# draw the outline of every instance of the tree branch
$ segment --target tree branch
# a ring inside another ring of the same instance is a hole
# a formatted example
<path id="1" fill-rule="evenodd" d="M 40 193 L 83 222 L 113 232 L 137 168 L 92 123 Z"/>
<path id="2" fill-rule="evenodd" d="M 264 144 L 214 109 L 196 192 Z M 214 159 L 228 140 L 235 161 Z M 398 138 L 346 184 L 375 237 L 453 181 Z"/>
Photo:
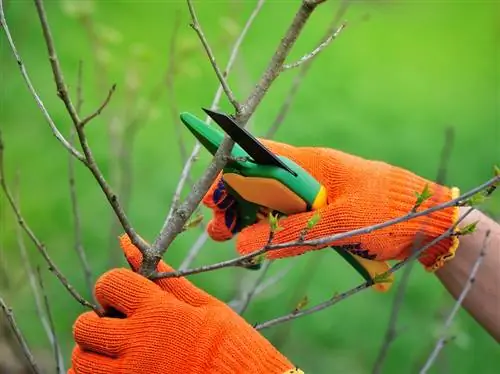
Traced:
<path id="1" fill-rule="evenodd" d="M 79 126 L 83 127 L 89 122 L 99 115 L 101 114 L 101 113 L 111 100 L 112 96 L 116 89 L 116 84 L 113 84 L 108 93 L 108 94 L 103 102 L 95 112 L 82 119 Z"/>
<path id="2" fill-rule="evenodd" d="M 6 183 L 4 169 L 3 157 L 4 145 L 0 131 L 0 184 L 14 213 L 18 223 L 31 240 L 47 263 L 51 272 L 58 278 L 60 282 L 75 299 L 82 305 L 92 309 L 98 314 L 100 314 L 99 310 L 96 306 L 85 300 L 69 282 L 52 260 L 48 253 L 44 244 L 39 240 L 31 229 L 27 224 L 24 219 L 19 208 L 16 203 Z"/>
<path id="3" fill-rule="evenodd" d="M 398 333 L 397 326 L 398 317 L 403 303 L 406 290 L 414 263 L 410 262 L 406 267 L 400 280 L 396 293 L 391 311 L 388 324 L 384 338 L 372 372 L 374 374 L 378 374 L 382 372 L 383 364 L 389 351 L 389 347 L 396 338 Z M 452 127 L 448 127 L 445 132 L 445 138 L 442 149 L 440 161 L 436 178 L 436 183 L 443 185 L 446 183 L 446 179 L 449 161 L 454 142 L 454 131 Z M 422 245 L 420 236 L 414 242 L 411 251 L 412 252 L 416 250 Z"/>
<path id="4" fill-rule="evenodd" d="M 405 215 L 382 223 L 353 230 L 317 239 L 300 241 L 301 240 L 284 243 L 276 244 L 269 243 L 262 248 L 243 256 L 210 265 L 205 265 L 197 268 L 180 271 L 166 272 L 161 272 L 153 274 L 150 278 L 154 279 L 174 277 L 178 277 L 210 271 L 232 266 L 238 266 L 246 261 L 276 249 L 298 246 L 311 245 L 309 246 L 323 245 L 354 236 L 369 233 L 399 223 L 404 222 L 422 216 L 431 214 L 433 212 L 454 206 L 458 206 L 474 195 L 482 191 L 486 190 L 500 182 L 500 176 L 495 176 L 486 182 L 454 199 L 419 212 L 413 212 Z"/>
<path id="5" fill-rule="evenodd" d="M 47 295 L 45 291 L 43 280 L 40 268 L 41 267 L 37 267 L 37 272 L 40 289 L 42 293 L 44 300 L 45 308 L 51 332 L 53 337 L 52 344 L 54 351 L 54 357 L 56 364 L 56 369 L 57 373 L 61 374 L 65 374 L 65 369 L 63 365 L 60 347 L 57 336 L 51 310 L 50 307 L 50 303 Z"/>
<path id="6" fill-rule="evenodd" d="M 68 169 L 69 185 L 71 205 L 73 217 L 74 237 L 74 247 L 82 267 L 84 278 L 88 293 L 93 296 L 93 290 L 92 273 L 83 244 L 80 212 L 76 190 L 75 172 L 74 165 L 75 159 L 69 154 L 68 161 Z M 82 80 L 83 74 L 83 68 L 81 60 L 78 69 L 78 74 L 76 91 L 76 110 L 79 115 L 83 104 L 83 94 L 82 96 L 83 84 Z M 71 129 L 70 140 L 71 144 L 73 144 L 76 136 L 76 131 L 73 126 Z"/>
<path id="7" fill-rule="evenodd" d="M 0 0 L 0 25 L 3 29 L 7 37 L 9 45 L 16 60 L 22 76 L 26 83 L 30 92 L 34 98 L 42 113 L 49 125 L 54 135 L 69 152 L 75 157 L 82 162 L 85 162 L 84 156 L 69 143 L 60 132 L 55 124 L 36 91 L 29 76 L 15 45 L 5 18 L 3 7 L 3 0 Z"/>
<path id="8" fill-rule="evenodd" d="M 436 360 L 440 352 L 447 342 L 446 332 L 448 331 L 462 304 L 473 285 L 475 280 L 475 277 L 482 263 L 486 253 L 487 243 L 491 232 L 488 230 L 485 235 L 481 251 L 477 259 L 472 268 L 466 284 L 446 320 L 443 329 L 442 335 L 437 342 L 434 348 L 424 366 L 419 373 L 424 374 L 428 372 L 432 365 Z"/>
<path id="9" fill-rule="evenodd" d="M 275 325 L 293 320 L 297 318 L 317 312 L 332 306 L 345 299 L 363 290 L 371 287 L 375 283 L 372 281 L 367 281 L 343 293 L 335 296 L 328 300 L 310 308 L 292 312 L 292 313 L 273 319 L 255 326 L 257 330 L 268 328 Z M 380 274 L 382 277 L 388 274 L 394 273 L 410 262 L 415 260 L 420 254 L 437 243 L 441 240 L 451 235 L 460 222 L 473 210 L 473 207 L 459 218 L 455 224 L 442 234 L 421 248 L 406 259 L 397 263 L 397 264 L 392 267 L 385 273 Z"/>
<path id="10" fill-rule="evenodd" d="M 42 374 L 42 372 L 38 366 L 34 357 L 30 350 L 26 341 L 21 331 L 18 326 L 11 308 L 8 307 L 0 295 L 0 307 L 3 311 L 10 326 L 20 346 L 25 357 L 28 362 L 31 369 L 34 374 Z"/>
<path id="11" fill-rule="evenodd" d="M 65 83 L 62 71 L 56 52 L 53 39 L 42 0 L 34 0 L 41 24 L 43 33 L 47 48 L 50 62 L 58 95 L 64 103 L 67 111 L 71 118 L 77 133 L 84 154 L 84 158 L 79 158 L 87 167 L 91 172 L 100 186 L 124 229 L 131 239 L 132 243 L 144 253 L 148 248 L 146 242 L 141 238 L 137 234 L 131 225 L 125 213 L 117 196 L 106 181 L 95 160 L 90 148 L 85 134 L 83 129 L 82 122 L 71 100 L 67 89 Z"/>
<path id="12" fill-rule="evenodd" d="M 291 104 L 297 93 L 300 86 L 311 67 L 314 60 L 310 59 L 300 66 L 300 69 L 297 75 L 295 76 L 291 86 L 280 108 L 276 117 L 265 136 L 267 138 L 272 138 L 284 120 L 290 108 Z M 328 29 L 319 42 L 320 44 L 327 40 L 335 31 L 338 28 L 337 25 L 340 20 L 345 14 L 350 4 L 349 0 L 341 0 L 339 7 Z"/>
<path id="13" fill-rule="evenodd" d="M 192 22 L 190 26 L 194 29 L 198 36 L 206 52 L 211 64 L 228 99 L 231 103 L 236 111 L 237 113 L 240 109 L 240 105 L 236 99 L 226 80 L 225 75 L 221 71 L 217 63 L 214 55 L 200 25 L 198 21 L 197 15 L 191 0 L 187 0 L 188 7 L 191 17 Z"/>
<path id="14" fill-rule="evenodd" d="M 62 355 L 60 349 L 60 347 L 57 343 L 57 339 L 55 334 L 55 330 L 52 323 L 46 314 L 42 305 L 42 299 L 40 295 L 35 274 L 32 268 L 25 244 L 21 227 L 17 224 L 16 232 L 19 250 L 21 255 L 21 259 L 25 267 L 26 274 L 34 297 L 36 311 L 49 341 L 53 348 L 57 349 L 56 366 L 61 369 L 57 371 L 62 374 L 61 370 L 64 371 L 64 364 Z M 19 195 L 15 197 L 19 205 Z"/>
<path id="15" fill-rule="evenodd" d="M 297 61 L 293 63 L 283 65 L 282 71 L 298 67 L 304 63 L 311 60 L 319 53 L 329 45 L 333 40 L 337 38 L 344 29 L 346 27 L 346 23 L 343 23 L 336 29 L 334 33 L 324 40 L 319 46 L 309 53 L 305 55 Z"/>

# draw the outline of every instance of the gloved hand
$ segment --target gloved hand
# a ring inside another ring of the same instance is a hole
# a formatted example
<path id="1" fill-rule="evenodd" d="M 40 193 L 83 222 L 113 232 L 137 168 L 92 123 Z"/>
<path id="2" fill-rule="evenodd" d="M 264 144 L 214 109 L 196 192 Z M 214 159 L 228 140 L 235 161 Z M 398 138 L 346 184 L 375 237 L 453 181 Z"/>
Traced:
<path id="1" fill-rule="evenodd" d="M 421 193 L 427 183 L 432 196 L 420 206 L 420 211 L 457 197 L 459 193 L 458 188 L 449 188 L 429 181 L 401 168 L 393 166 L 383 162 L 366 160 L 359 157 L 329 148 L 297 147 L 273 141 L 260 139 L 266 146 L 275 153 L 289 158 L 304 168 L 326 187 L 328 195 L 328 205 L 318 210 L 321 219 L 305 236 L 305 240 L 321 238 L 380 223 L 405 215 L 411 211 L 417 200 L 416 193 Z M 418 243 L 422 246 L 444 233 L 458 219 L 458 208 L 452 207 L 382 229 L 319 246 L 298 246 L 271 251 L 266 256 L 271 259 L 295 256 L 311 250 L 324 248 L 331 245 L 344 246 L 353 254 L 375 261 L 400 260 L 409 256 L 417 234 L 421 235 Z M 207 228 L 209 236 L 216 241 L 225 241 L 236 235 L 236 249 L 241 254 L 248 254 L 263 247 L 268 242 L 270 226 L 266 219 L 246 227 L 241 227 L 236 211 L 237 202 L 226 190 L 220 175 L 203 199 L 203 203 L 214 211 Z M 442 240 L 424 252 L 419 260 L 427 270 L 434 270 L 442 266 L 445 261 L 453 257 L 458 244 L 458 238 L 454 236 Z M 280 220 L 279 224 L 283 229 L 274 234 L 273 244 L 296 241 L 315 212 L 306 212 L 288 216 Z"/>
<path id="2" fill-rule="evenodd" d="M 74 337 L 77 344 L 72 354 L 72 366 L 68 374 L 135 374 L 140 373 L 157 374 L 180 373 L 301 373 L 261 335 L 225 304 L 196 287 L 184 278 L 163 279 L 153 282 L 128 269 L 114 269 L 103 275 L 96 283 L 95 294 L 98 301 L 107 312 L 118 311 L 122 318 L 100 317 L 93 312 L 82 313 L 74 325 Z M 131 243 L 127 235 L 120 238 L 121 245 L 132 268 L 137 269 L 142 261 L 142 255 Z M 158 271 L 173 271 L 162 260 L 158 266 Z"/>

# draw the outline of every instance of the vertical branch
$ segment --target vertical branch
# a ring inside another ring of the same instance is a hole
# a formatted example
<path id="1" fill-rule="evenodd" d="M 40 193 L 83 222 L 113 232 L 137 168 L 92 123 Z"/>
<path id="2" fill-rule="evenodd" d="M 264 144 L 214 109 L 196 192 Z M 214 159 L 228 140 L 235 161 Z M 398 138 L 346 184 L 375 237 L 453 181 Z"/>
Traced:
<path id="1" fill-rule="evenodd" d="M 39 286 L 44 298 L 45 309 L 49 323 L 50 328 L 52 337 L 53 337 L 52 344 L 54 352 L 56 365 L 56 369 L 58 374 L 64 374 L 65 370 L 62 361 L 60 346 L 58 341 L 54 323 L 50 307 L 50 303 L 45 290 L 42 277 L 41 271 L 38 265 L 37 271 Z"/>
<path id="2" fill-rule="evenodd" d="M 440 352 L 448 341 L 446 334 L 450 327 L 468 293 L 473 286 L 475 279 L 475 277 L 482 263 L 486 253 L 487 244 L 489 239 L 490 231 L 488 230 L 485 235 L 481 251 L 471 270 L 468 280 L 450 313 L 447 318 L 444 324 L 444 330 L 441 337 L 438 340 L 426 363 L 421 370 L 419 374 L 426 374 L 432 365 L 436 360 Z"/>
<path id="3" fill-rule="evenodd" d="M 184 164 L 188 159 L 187 151 L 178 119 L 178 112 L 179 114 L 175 89 L 175 76 L 177 68 L 176 60 L 178 35 L 179 35 L 180 21 L 179 13 L 177 11 L 173 27 L 171 39 L 170 39 L 168 68 L 166 74 L 165 81 L 169 98 L 169 103 L 173 126 L 176 133 L 182 163 Z"/>
<path id="4" fill-rule="evenodd" d="M 311 67 L 314 59 L 310 59 L 301 65 L 299 71 L 295 76 L 287 95 L 281 106 L 275 119 L 265 135 L 266 138 L 272 138 L 275 134 L 287 115 L 293 101 L 304 79 Z M 322 38 L 321 37 L 320 45 L 326 41 L 332 35 L 333 35 L 338 28 L 338 24 L 347 11 L 350 4 L 350 0 L 342 0 L 336 13 L 329 27 Z"/>
<path id="5" fill-rule="evenodd" d="M 70 154 L 68 157 L 68 171 L 70 196 L 73 219 L 74 241 L 74 247 L 80 262 L 82 268 L 84 279 L 87 289 L 88 294 L 93 298 L 92 276 L 92 272 L 89 265 L 85 249 L 83 245 L 82 232 L 82 227 L 80 215 L 80 209 L 76 192 L 75 169 L 75 160 Z M 76 110 L 77 114 L 80 114 L 83 103 L 83 96 L 82 92 L 83 88 L 82 78 L 83 74 L 83 65 L 81 60 L 78 66 L 78 73 L 76 91 Z M 74 146 L 76 135 L 77 135 L 75 130 L 72 126 L 70 136 L 70 144 Z"/>
<path id="6" fill-rule="evenodd" d="M 390 314 L 389 321 L 383 341 L 372 372 L 374 374 L 378 374 L 382 372 L 383 364 L 389 351 L 390 346 L 397 336 L 397 326 L 398 318 L 405 296 L 405 292 L 409 282 L 409 278 L 415 262 L 411 261 L 405 268 L 397 289 L 392 308 Z M 446 180 L 450 157 L 454 142 L 454 130 L 451 126 L 445 129 L 445 139 L 442 149 L 440 161 L 436 178 L 436 182 L 439 184 L 444 184 Z M 422 245 L 422 241 L 420 235 L 417 234 L 417 237 L 413 244 L 411 252 L 417 251 Z"/>
<path id="7" fill-rule="evenodd" d="M 2 297 L 0 297 L 0 307 L 5 315 L 10 327 L 14 334 L 31 369 L 34 374 L 43 374 L 36 362 L 35 358 L 30 350 L 25 338 L 18 326 L 11 308 L 7 306 Z"/>
<path id="8" fill-rule="evenodd" d="M 33 294 L 35 302 L 35 306 L 38 317 L 40 320 L 50 343 L 56 351 L 56 364 L 59 369 L 58 372 L 62 370 L 64 371 L 64 364 L 62 355 L 60 351 L 60 347 L 57 343 L 57 339 L 55 334 L 55 330 L 52 323 L 47 315 L 48 311 L 44 312 L 41 298 L 37 284 L 36 277 L 32 268 L 23 237 L 22 229 L 18 224 L 16 232 L 19 250 L 21 255 L 21 259 L 24 265 L 29 284 Z M 19 196 L 17 196 L 17 202 L 19 205 Z"/>

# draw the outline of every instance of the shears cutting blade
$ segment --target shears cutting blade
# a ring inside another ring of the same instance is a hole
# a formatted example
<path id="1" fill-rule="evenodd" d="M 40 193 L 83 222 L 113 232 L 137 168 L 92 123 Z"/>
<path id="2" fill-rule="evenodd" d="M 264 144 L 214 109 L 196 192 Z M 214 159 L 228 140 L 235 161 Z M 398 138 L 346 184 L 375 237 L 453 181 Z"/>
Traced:
<path id="1" fill-rule="evenodd" d="M 235 121 L 233 117 L 224 113 L 213 111 L 202 107 L 203 111 L 208 114 L 241 148 L 246 151 L 255 162 L 262 165 L 270 165 L 280 167 L 289 172 L 296 177 L 297 173 L 294 171 L 249 132 L 244 128 L 239 126 Z"/>

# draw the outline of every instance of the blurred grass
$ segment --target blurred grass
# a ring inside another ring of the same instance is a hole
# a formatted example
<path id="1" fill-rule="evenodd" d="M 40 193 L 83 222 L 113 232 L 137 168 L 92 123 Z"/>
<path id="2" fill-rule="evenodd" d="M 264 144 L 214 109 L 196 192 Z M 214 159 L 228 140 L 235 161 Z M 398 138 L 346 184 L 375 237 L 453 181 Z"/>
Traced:
<path id="1" fill-rule="evenodd" d="M 435 179 L 446 126 L 455 127 L 455 143 L 448 168 L 447 183 L 468 190 L 491 176 L 492 165 L 500 163 L 500 138 L 498 110 L 500 7 L 498 2 L 468 2 L 354 1 L 345 18 L 350 22 L 343 34 L 318 56 L 275 139 L 293 144 L 327 146 L 405 167 L 427 178 Z M 181 17 L 178 44 L 181 55 L 176 61 L 175 92 L 180 110 L 201 114 L 200 107 L 210 104 L 218 83 L 194 32 L 188 26 L 189 15 L 184 1 L 52 2 L 45 4 L 66 80 L 74 94 L 79 60 L 84 61 L 84 113 L 89 113 L 102 102 L 111 83 L 117 83 L 117 91 L 105 113 L 87 126 L 88 136 L 104 175 L 109 178 L 112 169 L 107 123 L 114 115 L 129 118 L 163 78 L 169 62 L 169 44 L 176 15 Z M 67 172 L 67 152 L 56 142 L 24 84 L 2 34 L 0 49 L 0 125 L 4 136 L 7 173 L 11 182 L 19 170 L 24 218 L 47 245 L 53 257 L 75 286 L 88 297 L 74 250 Z M 295 363 L 310 373 L 345 373 L 362 374 L 370 372 L 383 337 L 394 293 L 381 295 L 366 291 L 332 308 L 264 332 Z M 128 213 L 139 233 L 150 241 L 161 227 L 182 167 L 167 95 L 163 89 L 150 115 L 144 115 L 134 147 L 132 196 Z M 296 291 L 310 277 L 306 292 L 312 305 L 357 284 L 360 280 L 333 252 L 307 255 L 273 264 L 272 274 L 294 262 L 293 269 L 280 284 L 259 297 L 245 314 L 250 322 L 259 322 L 289 312 Z M 436 313 L 450 305 L 451 299 L 435 278 L 416 268 L 412 275 L 399 322 L 405 329 L 393 344 L 383 373 L 416 372 L 429 352 L 439 324 Z M 71 124 L 56 93 L 36 12 L 31 2 L 10 0 L 6 5 L 6 17 L 21 55 L 36 88 L 63 134 L 68 134 Z M 267 2 L 243 45 L 236 67 L 229 80 L 238 98 L 244 99 L 264 69 L 300 2 L 296 1 Z M 34 305 L 19 258 L 12 215 L 1 193 L 0 259 L 7 270 L 12 288 L 1 292 L 12 306 L 33 347 L 43 349 L 49 346 L 34 312 Z M 448 346 L 433 373 L 496 373 L 499 364 L 498 345 L 463 311 L 456 320 L 457 340 Z M 78 195 L 82 210 L 84 242 L 95 276 L 108 269 L 110 208 L 89 172 L 77 164 L 76 172 Z M 223 66 L 229 54 L 229 48 L 253 8 L 255 1 L 196 1 L 199 18 L 219 62 Z M 72 349 L 71 326 L 81 309 L 55 280 L 47 275 L 46 283 L 67 361 Z M 284 73 L 273 86 L 252 119 L 253 132 L 263 135 L 276 115 L 298 70 Z M 329 0 L 313 16 L 289 58 L 291 62 L 314 48 L 333 17 L 339 2 Z M 256 277 L 239 270 L 227 269 L 191 277 L 192 281 L 226 302 L 234 296 L 234 283 L 242 276 Z M 87 4 L 93 4 L 92 18 L 98 37 L 107 41 L 105 47 L 96 54 L 82 26 L 68 9 L 80 9 Z M 165 257 L 170 264 L 178 266 L 200 231 L 195 229 L 178 237 Z M 233 243 L 208 243 L 195 264 L 211 263 L 234 255 Z M 204 151 L 194 169 L 198 176 L 211 158 Z M 496 196 L 487 204 L 488 211 L 500 213 L 500 199 Z M 93 57 L 97 56 L 107 69 L 96 68 Z M 189 151 L 195 142 L 183 132 Z M 31 245 L 33 263 L 42 263 Z M 224 99 L 221 107 L 230 109 Z"/>

